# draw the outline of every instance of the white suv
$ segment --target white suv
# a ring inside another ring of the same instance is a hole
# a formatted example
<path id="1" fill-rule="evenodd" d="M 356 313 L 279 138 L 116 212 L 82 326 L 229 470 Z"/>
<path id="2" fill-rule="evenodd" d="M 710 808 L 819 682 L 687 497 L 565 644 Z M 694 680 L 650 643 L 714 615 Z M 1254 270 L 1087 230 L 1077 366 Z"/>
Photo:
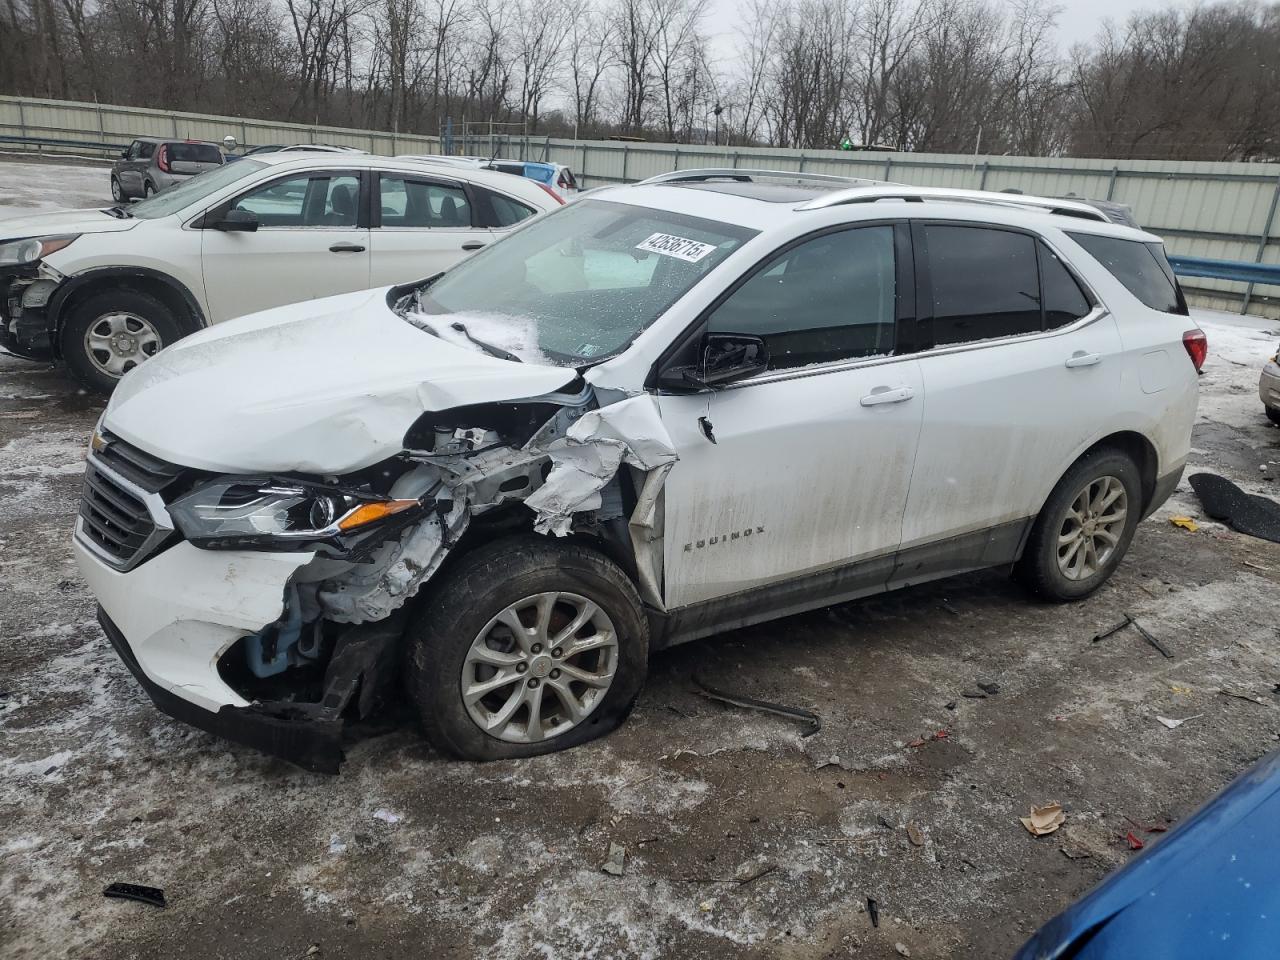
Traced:
<path id="1" fill-rule="evenodd" d="M 172 342 L 206 326 L 268 307 L 403 281 L 443 271 L 529 216 L 561 206 L 563 201 L 523 178 L 479 170 L 452 170 L 356 152 L 328 153 L 282 151 L 243 159 L 188 180 L 138 204 L 60 212 L 0 221 L 0 343 L 15 354 L 40 361 L 59 356 L 86 387 L 108 393 L 123 374 Z"/>
<path id="2" fill-rule="evenodd" d="M 1191 321 L 1158 239 L 1072 202 L 730 171 L 695 171 L 605 190 L 533 221 L 437 279 L 267 311 L 184 339 L 123 379 L 94 435 L 74 549 L 112 643 L 163 711 L 316 769 L 337 769 L 342 719 L 372 710 L 402 673 L 430 741 L 453 755 L 480 759 L 527 756 L 579 744 L 618 725 L 636 701 L 652 651 L 736 627 L 983 567 L 1008 566 L 1040 597 L 1070 601 L 1095 591 L 1120 563 L 1139 521 L 1170 495 L 1187 457 L 1206 339 Z"/>

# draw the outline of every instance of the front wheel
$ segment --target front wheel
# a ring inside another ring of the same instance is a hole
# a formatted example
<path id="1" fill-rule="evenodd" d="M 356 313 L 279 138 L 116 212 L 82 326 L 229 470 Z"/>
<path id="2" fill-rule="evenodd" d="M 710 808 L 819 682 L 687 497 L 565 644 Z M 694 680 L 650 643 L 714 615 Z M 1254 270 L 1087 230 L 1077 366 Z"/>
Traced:
<path id="1" fill-rule="evenodd" d="M 1268 407 L 1265 408 L 1267 416 L 1272 423 L 1280 427 L 1280 408 Z"/>
<path id="2" fill-rule="evenodd" d="M 1093 593 L 1111 576 L 1129 547 L 1142 511 L 1140 472 L 1131 457 L 1119 451 L 1103 449 L 1086 455 L 1065 474 L 1048 498 L 1037 519 L 1017 570 L 1020 579 L 1034 592 L 1048 600 L 1065 601 L 1081 599 Z"/>
<path id="3" fill-rule="evenodd" d="M 98 393 L 109 394 L 123 375 L 184 335 L 178 320 L 164 303 L 147 293 L 122 288 L 93 294 L 72 308 L 61 332 L 60 343 L 61 353 L 70 371 L 85 387 Z"/>
<path id="4" fill-rule="evenodd" d="M 623 572 L 603 555 L 574 544 L 529 537 L 494 542 L 463 558 L 455 568 L 432 585 L 431 594 L 409 629 L 408 687 L 428 740 L 441 751 L 463 759 L 490 760 L 533 756 L 568 748 L 601 736 L 621 724 L 636 701 L 647 671 L 648 631 L 636 591 Z"/>

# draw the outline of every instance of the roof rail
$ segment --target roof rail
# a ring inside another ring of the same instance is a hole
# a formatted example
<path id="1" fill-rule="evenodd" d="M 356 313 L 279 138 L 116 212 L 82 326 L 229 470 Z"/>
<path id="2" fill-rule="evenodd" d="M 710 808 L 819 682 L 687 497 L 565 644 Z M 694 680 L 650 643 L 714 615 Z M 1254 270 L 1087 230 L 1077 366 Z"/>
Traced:
<path id="1" fill-rule="evenodd" d="M 868 186 L 886 184 L 877 180 L 792 171 L 734 168 L 691 168 L 657 175 L 638 182 L 644 185 L 703 182 L 714 180 L 726 180 L 747 183 L 763 180 L 775 180 L 807 182 Z"/>
<path id="2" fill-rule="evenodd" d="M 847 204 L 872 202 L 895 199 L 911 202 L 940 201 L 944 202 L 979 203 L 1033 209 L 1055 214 L 1102 222 L 1111 222 L 1102 211 L 1082 201 L 986 191 L 948 188 L 918 187 L 880 183 L 865 185 L 829 193 L 797 205 L 796 210 L 812 210 Z"/>

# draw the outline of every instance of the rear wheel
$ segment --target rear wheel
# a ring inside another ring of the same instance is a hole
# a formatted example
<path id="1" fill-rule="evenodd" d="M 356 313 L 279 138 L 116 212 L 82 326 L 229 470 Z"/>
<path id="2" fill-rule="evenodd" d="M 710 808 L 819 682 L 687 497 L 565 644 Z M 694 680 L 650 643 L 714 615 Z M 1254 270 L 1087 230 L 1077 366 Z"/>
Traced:
<path id="1" fill-rule="evenodd" d="M 94 294 L 72 307 L 62 330 L 60 340 L 61 353 L 70 371 L 86 388 L 108 395 L 123 375 L 184 335 L 181 326 L 168 307 L 158 299 L 144 292 L 127 289 L 113 289 Z"/>
<path id="2" fill-rule="evenodd" d="M 636 701 L 647 670 L 648 630 L 634 587 L 618 567 L 602 555 L 576 545 L 530 537 L 499 541 L 470 554 L 436 584 L 409 630 L 409 689 L 428 739 L 441 751 L 466 759 L 487 760 L 533 756 L 576 746 L 613 730 L 626 718 Z"/>
<path id="3" fill-rule="evenodd" d="M 127 198 L 120 182 L 117 177 L 113 175 L 110 179 L 112 198 L 119 203 L 125 202 Z"/>
<path id="4" fill-rule="evenodd" d="M 144 183 L 144 198 L 151 198 L 156 192 L 155 188 L 149 180 Z"/>
<path id="5" fill-rule="evenodd" d="M 1140 472 L 1132 459 L 1121 451 L 1102 449 L 1086 455 L 1071 468 L 1054 489 L 1037 518 L 1016 573 L 1032 591 L 1047 599 L 1059 601 L 1082 599 L 1095 591 L 1111 576 L 1129 547 L 1142 511 Z"/>
<path id="6" fill-rule="evenodd" d="M 1280 408 L 1266 407 L 1266 414 L 1272 423 L 1280 427 Z"/>

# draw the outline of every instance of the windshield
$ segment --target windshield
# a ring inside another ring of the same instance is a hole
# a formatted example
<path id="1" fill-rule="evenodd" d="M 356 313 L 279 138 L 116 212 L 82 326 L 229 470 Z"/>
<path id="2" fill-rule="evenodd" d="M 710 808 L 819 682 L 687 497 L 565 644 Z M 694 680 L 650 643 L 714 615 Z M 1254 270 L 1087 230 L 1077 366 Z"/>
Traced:
<path id="1" fill-rule="evenodd" d="M 598 361 L 619 352 L 689 289 L 757 232 L 749 229 L 672 212 L 598 200 L 583 200 L 536 220 L 449 271 L 403 302 L 402 313 L 413 323 L 440 335 L 462 323 L 470 336 L 531 360 L 569 366 Z"/>
<path id="2" fill-rule="evenodd" d="M 266 164 L 248 159 L 244 159 L 197 176 L 150 198 L 125 207 L 129 215 L 142 219 L 155 219 L 173 214 L 262 169 Z"/>

